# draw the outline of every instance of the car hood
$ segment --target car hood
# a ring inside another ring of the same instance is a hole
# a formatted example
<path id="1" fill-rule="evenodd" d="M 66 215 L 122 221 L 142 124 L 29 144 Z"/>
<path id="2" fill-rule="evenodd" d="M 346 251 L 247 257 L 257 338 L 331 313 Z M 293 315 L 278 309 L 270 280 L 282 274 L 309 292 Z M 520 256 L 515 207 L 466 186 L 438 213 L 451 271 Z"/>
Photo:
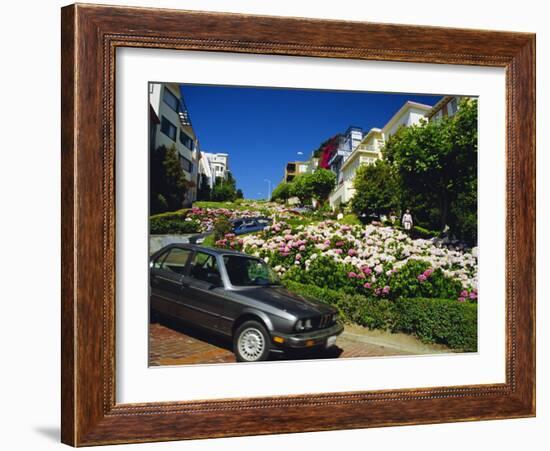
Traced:
<path id="1" fill-rule="evenodd" d="M 261 302 L 299 316 L 314 315 L 320 315 L 328 313 L 334 313 L 337 311 L 330 306 L 317 301 L 311 300 L 292 293 L 282 286 L 270 286 L 268 287 L 257 287 L 239 291 L 240 295 L 257 302 Z"/>

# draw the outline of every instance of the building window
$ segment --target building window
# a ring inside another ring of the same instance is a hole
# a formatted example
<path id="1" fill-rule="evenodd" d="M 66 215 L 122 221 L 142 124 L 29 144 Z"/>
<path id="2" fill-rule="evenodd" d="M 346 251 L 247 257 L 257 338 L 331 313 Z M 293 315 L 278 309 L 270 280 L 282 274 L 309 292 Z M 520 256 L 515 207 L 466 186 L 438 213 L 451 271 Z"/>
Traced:
<path id="1" fill-rule="evenodd" d="M 184 157 L 180 155 L 180 164 L 183 170 L 189 173 L 192 173 L 193 167 L 193 165 L 191 161 Z"/>
<path id="2" fill-rule="evenodd" d="M 449 102 L 448 107 L 448 114 L 449 116 L 454 115 L 457 111 L 457 98 L 455 97 Z"/>
<path id="3" fill-rule="evenodd" d="M 179 139 L 181 144 L 182 144 L 186 147 L 191 150 L 193 150 L 193 139 L 186 134 L 186 133 L 181 130 L 180 129 Z"/>
<path id="4" fill-rule="evenodd" d="M 166 104 L 175 111 L 178 112 L 179 105 L 179 101 L 178 97 L 173 94 L 169 89 L 165 87 L 163 93 L 163 99 Z"/>
<path id="5" fill-rule="evenodd" d="M 161 132 L 168 136 L 172 141 L 176 141 L 176 138 L 177 130 L 176 126 L 169 121 L 166 117 L 162 116 L 161 125 Z"/>

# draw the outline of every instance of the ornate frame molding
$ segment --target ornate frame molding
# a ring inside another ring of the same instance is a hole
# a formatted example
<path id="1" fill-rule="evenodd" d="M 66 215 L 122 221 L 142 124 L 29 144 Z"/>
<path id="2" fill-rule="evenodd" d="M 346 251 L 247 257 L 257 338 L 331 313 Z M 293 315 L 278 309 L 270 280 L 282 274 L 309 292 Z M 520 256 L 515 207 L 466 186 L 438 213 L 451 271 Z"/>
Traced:
<path id="1" fill-rule="evenodd" d="M 240 15 L 76 4 L 62 9 L 62 441 L 73 446 L 322 430 L 534 416 L 535 411 L 535 41 L 533 34 Z M 136 404 L 117 404 L 115 398 L 115 172 L 115 80 L 116 48 L 133 47 L 305 56 L 504 67 L 506 71 L 507 120 L 506 177 L 507 232 L 506 249 L 506 384 L 410 389 L 203 401 Z M 330 405 L 331 421 L 326 422 L 326 407 Z"/>

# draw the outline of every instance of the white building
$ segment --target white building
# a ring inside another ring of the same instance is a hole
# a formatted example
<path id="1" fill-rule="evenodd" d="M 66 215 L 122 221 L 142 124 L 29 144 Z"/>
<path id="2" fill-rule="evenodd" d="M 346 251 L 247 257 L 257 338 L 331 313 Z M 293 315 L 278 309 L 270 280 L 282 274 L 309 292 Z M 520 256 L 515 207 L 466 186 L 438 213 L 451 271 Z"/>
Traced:
<path id="1" fill-rule="evenodd" d="M 201 180 L 206 179 L 209 186 L 213 188 L 215 182 L 218 177 L 226 180 L 229 170 L 229 157 L 227 153 L 216 153 L 200 152 L 199 167 L 199 176 Z"/>
<path id="2" fill-rule="evenodd" d="M 438 102 L 434 106 L 427 116 L 429 121 L 435 121 L 448 116 L 452 116 L 458 112 L 460 100 L 464 97 L 460 96 L 445 96 Z"/>
<path id="3" fill-rule="evenodd" d="M 407 127 L 413 125 L 419 124 L 422 119 L 426 120 L 426 115 L 432 111 L 432 107 L 412 101 L 407 101 L 390 119 L 382 129 L 376 128 L 372 128 L 367 134 L 363 135 L 362 140 L 349 152 L 343 151 L 338 165 L 333 164 L 336 160 L 334 155 L 331 161 L 331 169 L 335 170 L 337 177 L 337 184 L 335 189 L 329 197 L 329 201 L 332 208 L 337 208 L 340 204 L 349 202 L 353 197 L 356 191 L 353 187 L 353 183 L 357 169 L 362 165 L 367 164 L 372 164 L 383 157 L 381 151 L 389 137 L 396 133 L 403 126 Z"/>
<path id="4" fill-rule="evenodd" d="M 150 120 L 150 145 L 154 151 L 162 146 L 168 148 L 175 147 L 188 184 L 184 206 L 190 205 L 196 198 L 197 193 L 198 155 L 198 140 L 191 123 L 188 111 L 180 92 L 179 85 L 175 83 L 149 83 Z"/>
<path id="5" fill-rule="evenodd" d="M 397 130 L 403 126 L 407 127 L 413 125 L 419 124 L 422 119 L 426 120 L 426 115 L 432 110 L 431 106 L 411 101 L 407 101 L 392 117 L 383 128 L 382 132 L 385 140 L 397 132 Z"/>
<path id="6" fill-rule="evenodd" d="M 330 168 L 336 175 L 337 185 L 343 184 L 343 174 L 341 169 L 344 162 L 358 146 L 364 137 L 364 133 L 361 127 L 350 126 L 343 135 L 339 137 L 338 146 L 336 150 L 329 161 Z"/>

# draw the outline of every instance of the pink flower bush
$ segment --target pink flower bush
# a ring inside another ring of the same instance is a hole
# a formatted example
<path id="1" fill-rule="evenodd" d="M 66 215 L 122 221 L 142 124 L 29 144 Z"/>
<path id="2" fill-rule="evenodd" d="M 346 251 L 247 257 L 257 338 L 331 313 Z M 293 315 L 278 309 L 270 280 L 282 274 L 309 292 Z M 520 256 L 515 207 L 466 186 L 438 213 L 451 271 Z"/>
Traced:
<path id="1" fill-rule="evenodd" d="M 390 278 L 397 277 L 402 267 L 412 260 L 426 262 L 427 269 L 415 276 L 418 284 L 423 284 L 431 278 L 436 270 L 442 275 L 459 282 L 462 287 L 456 298 L 463 298 L 465 302 L 477 302 L 477 248 L 471 250 L 451 248 L 437 245 L 430 240 L 420 239 L 413 240 L 407 235 L 393 228 L 374 225 L 342 225 L 337 222 L 329 220 L 304 225 L 292 226 L 281 220 L 282 216 L 278 213 L 272 215 L 273 222 L 271 226 L 258 233 L 244 235 L 238 238 L 230 237 L 217 242 L 215 246 L 241 249 L 245 252 L 263 258 L 268 256 L 270 265 L 280 274 L 284 274 L 292 268 L 298 267 L 307 272 L 318 257 L 331 259 L 341 267 L 345 278 L 359 289 L 374 290 L 379 289 L 378 296 L 390 295 Z M 236 247 L 231 247 L 230 242 L 236 242 Z M 261 204 L 265 215 L 265 204 Z"/>
<path id="2" fill-rule="evenodd" d="M 423 274 L 427 278 L 431 276 L 433 272 L 433 269 L 431 268 L 429 268 L 425 270 Z"/>

